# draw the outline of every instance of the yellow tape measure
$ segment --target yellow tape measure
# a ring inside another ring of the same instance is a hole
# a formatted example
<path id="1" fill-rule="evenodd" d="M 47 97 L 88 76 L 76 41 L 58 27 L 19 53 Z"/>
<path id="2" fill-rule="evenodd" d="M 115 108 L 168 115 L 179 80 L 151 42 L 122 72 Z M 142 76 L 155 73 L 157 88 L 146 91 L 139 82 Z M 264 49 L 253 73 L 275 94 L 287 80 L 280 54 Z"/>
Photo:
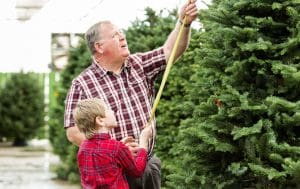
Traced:
<path id="1" fill-rule="evenodd" d="M 166 69 L 164 73 L 162 81 L 158 92 L 153 105 L 148 123 L 147 123 L 146 127 L 150 126 L 152 121 L 154 118 L 156 109 L 161 97 L 163 89 L 167 80 L 169 73 L 174 61 L 176 52 L 177 52 L 178 45 L 183 32 L 184 26 L 186 22 L 187 16 L 185 16 L 183 22 L 183 23 L 181 26 L 178 34 L 173 48 L 171 52 L 170 57 L 167 63 Z"/>

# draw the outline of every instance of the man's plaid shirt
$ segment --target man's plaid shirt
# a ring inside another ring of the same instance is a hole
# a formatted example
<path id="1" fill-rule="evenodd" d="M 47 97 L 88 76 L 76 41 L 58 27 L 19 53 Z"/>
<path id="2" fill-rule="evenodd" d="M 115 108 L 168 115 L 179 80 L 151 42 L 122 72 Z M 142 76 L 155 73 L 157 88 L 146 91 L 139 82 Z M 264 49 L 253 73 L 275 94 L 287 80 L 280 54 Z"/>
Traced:
<path id="1" fill-rule="evenodd" d="M 75 125 L 73 115 L 73 111 L 79 101 L 88 98 L 99 98 L 105 101 L 115 113 L 118 124 L 118 127 L 113 129 L 110 133 L 111 137 L 114 139 L 120 140 L 126 136 L 133 136 L 139 143 L 139 136 L 142 129 L 147 123 L 149 119 L 151 110 L 155 95 L 154 90 L 154 82 L 158 75 L 165 70 L 166 64 L 165 56 L 162 47 L 149 52 L 130 55 L 126 60 L 120 74 L 118 75 L 109 72 L 100 66 L 95 61 L 77 77 L 73 80 L 67 96 L 65 104 L 64 127 L 67 128 Z M 155 118 L 152 123 L 152 127 L 155 128 Z M 152 151 L 154 143 L 154 139 L 152 142 L 151 151 Z M 155 131 L 153 134 L 153 140 L 155 137 Z"/>

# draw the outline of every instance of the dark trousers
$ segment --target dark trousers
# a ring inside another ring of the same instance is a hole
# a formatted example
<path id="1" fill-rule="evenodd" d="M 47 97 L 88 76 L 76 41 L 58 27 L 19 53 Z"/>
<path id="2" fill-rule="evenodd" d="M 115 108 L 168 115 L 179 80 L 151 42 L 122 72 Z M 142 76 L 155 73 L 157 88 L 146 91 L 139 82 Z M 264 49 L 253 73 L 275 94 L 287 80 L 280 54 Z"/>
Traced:
<path id="1" fill-rule="evenodd" d="M 152 157 L 152 158 L 148 160 L 144 173 L 142 177 L 136 178 L 128 176 L 126 176 L 129 184 L 129 188 L 132 189 L 160 189 L 161 185 L 161 163 L 160 159 L 155 156 Z"/>

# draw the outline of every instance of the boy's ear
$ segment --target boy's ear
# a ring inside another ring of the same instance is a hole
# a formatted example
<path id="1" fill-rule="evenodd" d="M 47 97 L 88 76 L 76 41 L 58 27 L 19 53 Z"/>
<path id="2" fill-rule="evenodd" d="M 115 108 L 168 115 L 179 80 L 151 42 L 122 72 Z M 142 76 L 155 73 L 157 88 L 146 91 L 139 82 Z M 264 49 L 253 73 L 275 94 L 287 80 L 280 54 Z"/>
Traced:
<path id="1" fill-rule="evenodd" d="M 97 116 L 96 119 L 96 124 L 103 127 L 104 125 L 105 127 L 105 123 L 101 117 Z"/>

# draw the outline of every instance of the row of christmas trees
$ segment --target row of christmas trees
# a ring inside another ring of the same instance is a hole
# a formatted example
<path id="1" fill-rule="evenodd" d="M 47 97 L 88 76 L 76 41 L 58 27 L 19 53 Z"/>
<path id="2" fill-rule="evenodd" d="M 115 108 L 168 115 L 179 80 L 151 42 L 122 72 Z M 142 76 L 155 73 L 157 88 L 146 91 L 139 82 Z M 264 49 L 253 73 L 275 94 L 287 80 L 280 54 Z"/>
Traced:
<path id="1" fill-rule="evenodd" d="M 300 2 L 296 0 L 282 0 L 278 1 L 262 0 L 215 0 L 207 10 L 201 10 L 199 18 L 204 27 L 199 30 L 194 30 L 190 46 L 188 50 L 184 55 L 173 67 L 157 111 L 158 135 L 155 152 L 162 160 L 163 188 L 209 188 L 272 188 L 277 189 L 300 188 L 300 53 Z M 89 65 L 90 56 L 84 43 L 70 52 L 70 62 L 62 74 L 60 84 L 57 89 L 59 95 L 57 106 L 53 109 L 50 121 L 51 140 L 54 146 L 54 150 L 60 155 L 64 163 L 59 169 L 60 177 L 78 181 L 78 172 L 76 164 L 76 148 L 66 141 L 65 132 L 63 128 L 63 106 L 66 93 L 72 79 L 84 68 Z M 170 12 L 170 16 L 164 17 L 150 9 L 146 9 L 146 20 L 136 20 L 126 32 L 127 39 L 131 52 L 144 51 L 155 48 L 162 44 L 173 27 L 176 20 L 176 12 Z"/>

